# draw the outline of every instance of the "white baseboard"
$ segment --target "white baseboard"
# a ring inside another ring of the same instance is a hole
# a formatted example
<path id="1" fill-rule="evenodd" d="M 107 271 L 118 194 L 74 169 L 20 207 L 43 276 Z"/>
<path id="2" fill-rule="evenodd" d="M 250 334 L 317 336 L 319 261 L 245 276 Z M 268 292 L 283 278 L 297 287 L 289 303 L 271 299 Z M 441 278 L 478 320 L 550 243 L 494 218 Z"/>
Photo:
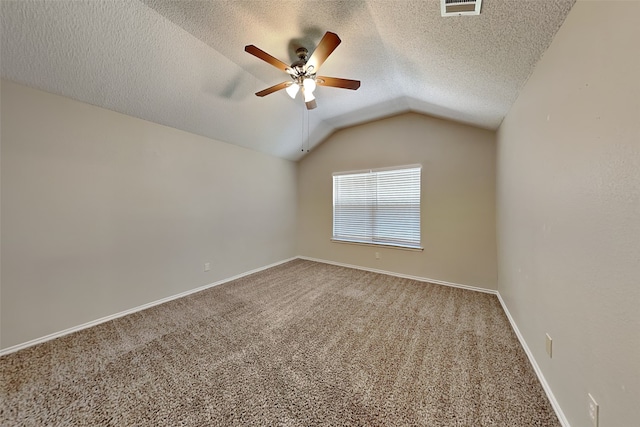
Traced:
<path id="1" fill-rule="evenodd" d="M 418 281 L 431 283 L 446 286 L 492 294 L 497 294 L 497 291 L 495 290 L 449 282 L 404 274 L 382 270 L 375 269 L 354 265 L 314 258 L 303 256 L 299 256 L 296 258 L 312 261 L 355 269 L 394 276 Z"/>
<path id="2" fill-rule="evenodd" d="M 520 332 L 504 301 L 498 291 L 497 295 L 501 305 L 512 327 L 520 342 L 547 396 L 560 422 L 563 427 L 571 427 L 543 374 L 524 338 Z"/>
<path id="3" fill-rule="evenodd" d="M 198 292 L 202 291 L 209 288 L 223 284 L 240 278 L 296 259 L 296 257 L 284 260 L 261 267 L 206 285 L 139 306 L 107 316 L 76 326 L 35 339 L 0 350 L 0 357 L 32 346 L 82 330 L 112 320 L 140 311 Z"/>

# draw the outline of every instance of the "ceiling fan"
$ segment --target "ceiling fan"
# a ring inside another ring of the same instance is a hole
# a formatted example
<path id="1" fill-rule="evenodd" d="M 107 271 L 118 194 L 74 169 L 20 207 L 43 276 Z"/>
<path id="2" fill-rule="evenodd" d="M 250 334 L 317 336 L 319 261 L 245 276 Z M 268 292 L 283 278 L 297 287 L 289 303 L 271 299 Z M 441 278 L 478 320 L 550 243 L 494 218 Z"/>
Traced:
<path id="1" fill-rule="evenodd" d="M 291 98 L 295 98 L 298 92 L 302 92 L 307 109 L 311 110 L 318 107 L 313 93 L 317 85 L 356 90 L 360 87 L 360 81 L 316 75 L 320 67 L 341 42 L 337 34 L 327 31 L 311 56 L 308 58 L 308 50 L 302 46 L 295 51 L 299 59 L 290 66 L 253 45 L 245 45 L 245 51 L 289 74 L 292 80 L 275 85 L 256 93 L 257 96 L 262 97 L 280 90 L 285 89 Z"/>

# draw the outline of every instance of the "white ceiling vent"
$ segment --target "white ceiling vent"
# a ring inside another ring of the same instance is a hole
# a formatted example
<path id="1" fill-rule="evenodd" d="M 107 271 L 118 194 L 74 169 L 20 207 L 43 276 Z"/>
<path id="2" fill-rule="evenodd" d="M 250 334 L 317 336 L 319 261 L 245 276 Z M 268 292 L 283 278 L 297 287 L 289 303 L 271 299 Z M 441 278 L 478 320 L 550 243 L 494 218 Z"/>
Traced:
<path id="1" fill-rule="evenodd" d="M 482 0 L 441 0 L 441 12 L 442 16 L 451 16 L 474 15 L 479 15 L 480 13 Z"/>

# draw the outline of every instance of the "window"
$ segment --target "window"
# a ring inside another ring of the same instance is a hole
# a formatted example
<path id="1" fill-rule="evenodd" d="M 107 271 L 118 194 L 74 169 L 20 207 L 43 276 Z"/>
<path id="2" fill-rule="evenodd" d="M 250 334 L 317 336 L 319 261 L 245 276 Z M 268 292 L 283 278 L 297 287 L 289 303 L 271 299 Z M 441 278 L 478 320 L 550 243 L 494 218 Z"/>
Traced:
<path id="1" fill-rule="evenodd" d="M 333 240 L 351 242 L 395 246 L 420 249 L 420 199 L 421 165 L 404 167 L 340 173 L 333 173 Z"/>

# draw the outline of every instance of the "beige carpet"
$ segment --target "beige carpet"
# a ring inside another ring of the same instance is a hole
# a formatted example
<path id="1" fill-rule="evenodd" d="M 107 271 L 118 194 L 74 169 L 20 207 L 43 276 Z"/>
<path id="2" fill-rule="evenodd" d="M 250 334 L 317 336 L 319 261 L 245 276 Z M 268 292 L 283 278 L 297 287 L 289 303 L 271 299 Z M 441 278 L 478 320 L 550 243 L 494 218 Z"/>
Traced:
<path id="1" fill-rule="evenodd" d="M 551 407 L 495 296 L 297 259 L 256 274 L 0 358 L 0 426 L 321 426 L 560 426 Z"/>

